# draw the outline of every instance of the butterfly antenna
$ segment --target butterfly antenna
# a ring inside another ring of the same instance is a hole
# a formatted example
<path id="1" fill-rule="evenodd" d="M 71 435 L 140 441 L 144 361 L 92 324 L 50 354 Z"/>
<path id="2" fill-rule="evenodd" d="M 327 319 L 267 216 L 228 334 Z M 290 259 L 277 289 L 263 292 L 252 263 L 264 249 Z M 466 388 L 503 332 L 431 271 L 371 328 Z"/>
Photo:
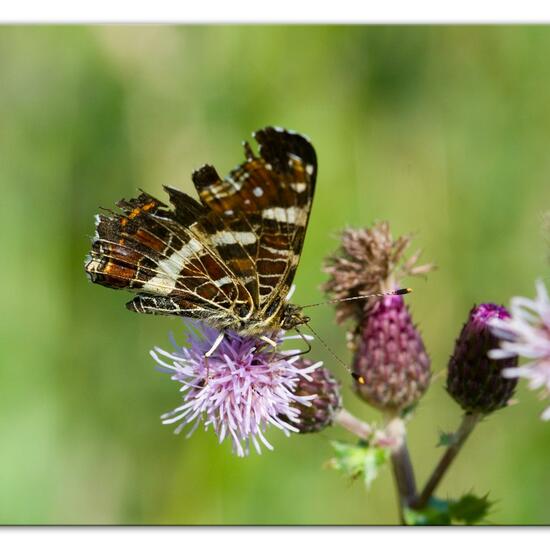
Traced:
<path id="1" fill-rule="evenodd" d="M 310 307 L 319 306 L 317 305 L 333 304 L 347 301 L 372 298 L 396 295 L 402 295 L 412 293 L 412 288 L 402 288 L 397 290 L 360 296 L 348 298 L 332 300 L 313 304 L 309 304 L 304 306 L 300 306 L 300 309 Z M 305 323 L 309 329 L 329 352 L 359 384 L 364 384 L 365 380 L 362 376 L 355 374 L 344 362 L 328 345 L 321 337 L 311 326 L 309 323 Z"/>
<path id="2" fill-rule="evenodd" d="M 330 353 L 344 368 L 350 375 L 360 383 L 364 383 L 363 377 L 359 376 L 352 372 L 349 366 L 339 357 L 336 354 L 321 337 L 311 326 L 309 323 L 305 323 L 308 328 L 315 336 L 321 343 Z"/>
<path id="3" fill-rule="evenodd" d="M 300 309 L 322 305 L 335 304 L 348 301 L 357 300 L 362 300 L 372 298 L 389 296 L 396 295 L 403 295 L 408 294 L 413 292 L 412 288 L 402 288 L 393 291 L 389 291 L 385 292 L 359 296 L 347 298 L 338 299 L 322 302 L 304 305 L 305 306 L 300 306 Z"/>

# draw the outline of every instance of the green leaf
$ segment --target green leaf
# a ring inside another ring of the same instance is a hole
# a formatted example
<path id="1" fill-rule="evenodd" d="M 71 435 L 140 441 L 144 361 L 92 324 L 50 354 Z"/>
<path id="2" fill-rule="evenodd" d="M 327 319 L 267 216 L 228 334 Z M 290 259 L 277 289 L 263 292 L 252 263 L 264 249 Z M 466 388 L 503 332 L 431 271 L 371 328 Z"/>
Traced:
<path id="1" fill-rule="evenodd" d="M 451 516 L 449 512 L 449 502 L 432 497 L 428 503 L 424 508 L 420 509 L 404 508 L 404 518 L 407 525 L 451 525 Z"/>
<path id="2" fill-rule="evenodd" d="M 363 444 L 354 445 L 337 441 L 331 441 L 331 444 L 335 451 L 335 457 L 329 462 L 329 466 L 336 470 L 343 472 L 346 475 L 352 478 L 356 478 L 361 474 L 364 461 Z"/>
<path id="3" fill-rule="evenodd" d="M 421 509 L 406 508 L 404 511 L 404 518 L 407 525 L 440 525 L 463 524 L 472 525 L 480 522 L 486 517 L 492 504 L 488 499 L 487 495 L 481 498 L 469 493 L 457 500 L 443 500 L 432 497 L 427 505 Z"/>
<path id="4" fill-rule="evenodd" d="M 483 497 L 478 497 L 471 493 L 468 493 L 456 501 L 449 501 L 449 507 L 450 513 L 453 519 L 454 520 L 468 525 L 472 525 L 481 522 L 488 514 L 493 503 L 488 500 L 488 494 Z"/>
<path id="5" fill-rule="evenodd" d="M 389 451 L 387 448 L 379 447 L 369 447 L 366 451 L 364 461 L 364 481 L 367 489 L 370 489 L 373 481 L 377 477 L 381 467 L 388 461 L 389 455 Z"/>
<path id="6" fill-rule="evenodd" d="M 374 446 L 370 446 L 365 441 L 358 444 L 352 444 L 335 441 L 330 441 L 335 451 L 335 457 L 329 462 L 329 466 L 336 470 L 340 471 L 352 479 L 363 477 L 367 490 L 378 475 L 380 469 L 387 461 L 389 457 L 389 450 L 383 447 Z"/>
<path id="7" fill-rule="evenodd" d="M 456 441 L 456 434 L 452 432 L 444 432 L 440 431 L 439 434 L 439 438 L 438 442 L 437 447 L 447 447 L 455 443 Z"/>

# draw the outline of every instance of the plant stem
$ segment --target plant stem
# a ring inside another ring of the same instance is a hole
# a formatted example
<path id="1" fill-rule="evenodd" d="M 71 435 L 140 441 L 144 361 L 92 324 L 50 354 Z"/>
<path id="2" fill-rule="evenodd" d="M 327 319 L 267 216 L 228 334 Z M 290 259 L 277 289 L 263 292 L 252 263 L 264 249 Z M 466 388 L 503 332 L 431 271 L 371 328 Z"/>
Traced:
<path id="1" fill-rule="evenodd" d="M 336 413 L 334 420 L 335 422 L 348 431 L 362 439 L 369 439 L 373 434 L 373 430 L 370 425 L 360 420 L 345 409 L 342 409 Z"/>
<path id="2" fill-rule="evenodd" d="M 447 448 L 433 472 L 416 503 L 414 503 L 415 508 L 421 508 L 426 505 L 441 481 L 444 475 L 456 457 L 465 442 L 479 421 L 483 416 L 479 413 L 470 413 L 463 416 L 462 422 L 458 429 L 454 434 L 453 441 Z"/>
<path id="3" fill-rule="evenodd" d="M 417 496 L 416 484 L 413 467 L 411 461 L 406 441 L 406 430 L 404 421 L 399 417 L 393 417 L 388 422 L 386 426 L 386 435 L 395 441 L 391 449 L 391 456 L 393 475 L 398 493 L 399 505 L 399 511 L 401 523 L 404 524 L 404 508 L 408 507 L 416 500 Z"/>

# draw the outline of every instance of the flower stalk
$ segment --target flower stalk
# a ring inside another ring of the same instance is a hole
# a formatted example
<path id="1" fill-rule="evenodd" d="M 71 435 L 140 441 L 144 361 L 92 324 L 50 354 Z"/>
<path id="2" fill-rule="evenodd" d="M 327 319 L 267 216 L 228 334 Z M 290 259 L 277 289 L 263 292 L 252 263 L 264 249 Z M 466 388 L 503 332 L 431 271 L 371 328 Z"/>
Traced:
<path id="1" fill-rule="evenodd" d="M 426 506 L 432 496 L 442 480 L 445 474 L 455 459 L 475 427 L 483 416 L 481 413 L 472 413 L 464 415 L 460 426 L 453 436 L 451 444 L 447 448 L 422 491 L 419 498 L 414 504 L 415 508 L 420 509 Z"/>
<path id="2" fill-rule="evenodd" d="M 398 495 L 400 522 L 405 525 L 404 510 L 415 502 L 417 498 L 416 482 L 413 468 L 406 440 L 406 428 L 403 419 L 399 417 L 393 417 L 388 422 L 386 426 L 386 435 L 394 441 L 391 450 L 391 459 L 393 475 Z"/>
<path id="3" fill-rule="evenodd" d="M 374 433 L 373 428 L 368 424 L 360 420 L 349 412 L 349 411 L 343 408 L 338 411 L 334 417 L 334 423 L 339 425 L 346 430 L 363 440 L 368 440 Z"/>

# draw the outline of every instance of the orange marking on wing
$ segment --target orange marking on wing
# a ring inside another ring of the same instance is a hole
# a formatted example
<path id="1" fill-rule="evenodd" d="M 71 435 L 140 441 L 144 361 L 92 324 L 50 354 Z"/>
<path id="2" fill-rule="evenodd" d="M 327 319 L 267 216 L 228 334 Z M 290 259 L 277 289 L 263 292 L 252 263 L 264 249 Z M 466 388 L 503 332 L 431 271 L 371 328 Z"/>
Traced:
<path id="1" fill-rule="evenodd" d="M 155 207 L 156 203 L 153 201 L 149 202 L 144 205 L 143 206 L 134 208 L 132 212 L 128 215 L 128 219 L 133 219 L 139 215 L 142 211 L 147 211 Z"/>
<path id="2" fill-rule="evenodd" d="M 137 207 L 129 214 L 128 218 L 131 219 L 132 219 L 139 215 L 141 208 Z"/>
<path id="3" fill-rule="evenodd" d="M 157 251 L 162 252 L 165 247 L 165 243 L 164 243 L 153 235 L 139 228 L 136 233 L 136 237 L 138 241 L 147 246 Z"/>
<path id="4" fill-rule="evenodd" d="M 133 277 L 136 271 L 133 267 L 125 267 L 115 263 L 109 262 L 104 269 L 104 273 L 116 278 L 125 280 L 130 279 Z"/>

